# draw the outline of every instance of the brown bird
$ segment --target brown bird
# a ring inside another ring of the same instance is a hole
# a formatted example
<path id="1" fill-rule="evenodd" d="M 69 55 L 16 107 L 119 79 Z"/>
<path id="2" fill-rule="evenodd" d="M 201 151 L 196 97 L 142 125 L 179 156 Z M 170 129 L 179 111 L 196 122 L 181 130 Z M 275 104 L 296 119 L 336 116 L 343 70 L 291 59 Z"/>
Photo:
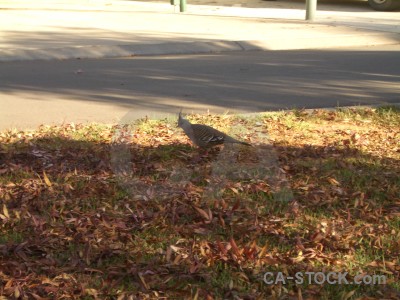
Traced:
<path id="1" fill-rule="evenodd" d="M 188 120 L 183 118 L 180 111 L 178 121 L 178 126 L 182 128 L 191 141 L 197 146 L 201 148 L 207 148 L 227 143 L 233 143 L 240 144 L 248 146 L 252 146 L 249 143 L 243 142 L 231 137 L 224 133 L 218 130 L 206 125 L 200 124 L 191 124 Z"/>

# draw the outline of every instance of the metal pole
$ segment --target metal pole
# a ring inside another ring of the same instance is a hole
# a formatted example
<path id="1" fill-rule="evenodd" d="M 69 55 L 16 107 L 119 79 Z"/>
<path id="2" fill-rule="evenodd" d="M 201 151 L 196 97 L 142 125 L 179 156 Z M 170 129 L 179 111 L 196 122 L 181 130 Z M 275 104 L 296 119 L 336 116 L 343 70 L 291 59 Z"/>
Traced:
<path id="1" fill-rule="evenodd" d="M 180 0 L 180 12 L 186 12 L 186 4 L 187 4 L 186 0 Z"/>
<path id="2" fill-rule="evenodd" d="M 316 18 L 315 17 L 317 5 L 317 0 L 306 0 L 306 20 L 312 21 Z"/>
<path id="3" fill-rule="evenodd" d="M 178 5 L 178 0 L 170 0 L 171 5 L 173 5 L 174 9 L 174 14 L 176 10 L 176 5 Z"/>

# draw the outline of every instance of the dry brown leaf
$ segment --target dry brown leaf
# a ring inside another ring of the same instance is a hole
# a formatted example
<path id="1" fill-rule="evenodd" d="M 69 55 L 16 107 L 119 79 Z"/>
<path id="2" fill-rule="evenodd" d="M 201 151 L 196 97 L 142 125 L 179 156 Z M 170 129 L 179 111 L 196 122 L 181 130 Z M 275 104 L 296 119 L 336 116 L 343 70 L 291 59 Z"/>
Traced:
<path id="1" fill-rule="evenodd" d="M 236 188 L 232 187 L 229 188 L 236 194 L 239 194 L 239 192 Z"/>
<path id="2" fill-rule="evenodd" d="M 233 250 L 234 254 L 238 256 L 239 254 L 240 256 L 240 252 L 238 247 L 234 239 L 232 237 L 230 240 L 230 244 Z"/>
<path id="3" fill-rule="evenodd" d="M 353 290 L 345 294 L 342 298 L 342 300 L 347 300 L 351 298 L 354 294 L 356 291 L 357 290 Z"/>
<path id="4" fill-rule="evenodd" d="M 332 185 L 336 185 L 337 186 L 341 184 L 334 178 L 330 177 L 329 177 L 327 179 L 330 184 Z"/>
<path id="5" fill-rule="evenodd" d="M 145 280 L 143 275 L 140 273 L 138 273 L 138 277 L 139 277 L 141 282 L 146 290 L 149 290 L 149 287 Z"/>
<path id="6" fill-rule="evenodd" d="M 50 186 L 51 188 L 52 184 L 45 171 L 43 171 L 43 175 L 45 183 L 49 188 Z"/>
<path id="7" fill-rule="evenodd" d="M 210 209 L 208 209 L 208 213 L 204 210 L 198 207 L 194 206 L 194 207 L 197 211 L 205 220 L 210 221 L 212 220 L 212 214 Z"/>
<path id="8" fill-rule="evenodd" d="M 6 205 L 4 203 L 3 206 L 3 213 L 5 217 L 10 218 L 8 210 Z"/>

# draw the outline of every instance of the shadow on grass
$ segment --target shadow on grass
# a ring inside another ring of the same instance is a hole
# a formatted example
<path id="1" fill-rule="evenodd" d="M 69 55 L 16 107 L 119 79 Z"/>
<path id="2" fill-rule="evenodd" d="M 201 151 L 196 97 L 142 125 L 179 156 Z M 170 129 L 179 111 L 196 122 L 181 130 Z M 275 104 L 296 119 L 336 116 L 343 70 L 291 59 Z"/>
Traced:
<path id="1" fill-rule="evenodd" d="M 117 163 L 121 168 L 115 174 L 115 150 L 109 143 L 73 140 L 60 137 L 45 137 L 1 144 L 0 161 L 1 232 L 0 258 L 0 294 L 47 297 L 118 297 L 159 295 L 190 298 L 196 293 L 203 297 L 254 297 L 275 295 L 282 285 L 266 285 L 262 280 L 263 272 L 288 270 L 289 274 L 300 271 L 336 270 L 339 265 L 351 274 L 362 269 L 372 273 L 380 270 L 379 257 L 394 264 L 391 277 L 395 282 L 399 275 L 397 267 L 400 246 L 391 233 L 400 229 L 398 196 L 400 167 L 398 160 L 370 155 L 348 147 L 290 147 L 262 145 L 255 146 L 275 153 L 269 161 L 275 164 L 261 164 L 240 148 L 213 150 L 206 156 L 185 144 L 174 144 L 146 147 L 136 144 L 129 144 L 128 164 Z M 303 296 L 318 295 L 332 299 L 351 288 L 326 285 L 317 289 L 311 285 L 303 287 Z M 382 286 L 359 286 L 356 292 L 360 295 L 397 295 L 391 284 Z M 238 163 L 241 171 L 255 169 L 243 167 L 251 165 L 271 172 L 245 173 L 255 176 L 244 178 L 240 175 L 231 175 L 219 181 L 227 167 Z M 289 201 L 275 200 L 273 187 L 277 182 L 289 187 L 294 198 Z M 213 171 L 213 165 L 228 158 L 228 164 Z M 126 179 L 136 182 L 134 191 L 126 186 Z M 208 186 L 219 190 L 209 197 Z M 297 287 L 289 285 L 287 290 L 295 292 Z M 266 176 L 282 176 L 277 181 Z M 357 256 L 365 257 L 362 262 Z"/>

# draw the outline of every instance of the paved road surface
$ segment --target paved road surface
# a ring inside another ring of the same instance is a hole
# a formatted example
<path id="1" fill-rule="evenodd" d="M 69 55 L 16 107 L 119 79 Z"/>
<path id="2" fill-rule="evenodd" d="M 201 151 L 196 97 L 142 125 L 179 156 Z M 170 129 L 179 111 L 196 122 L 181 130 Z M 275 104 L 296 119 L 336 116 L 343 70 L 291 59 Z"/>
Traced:
<path id="1" fill-rule="evenodd" d="M 400 103 L 400 45 L 352 49 L 286 51 L 232 52 L 216 54 L 140 57 L 88 60 L 42 61 L 9 62 L 1 64 L 0 73 L 0 129 L 15 127 L 22 128 L 33 127 L 43 123 L 80 122 L 90 121 L 117 122 L 129 112 L 133 112 L 138 116 L 154 116 L 177 112 L 182 107 L 188 112 L 193 110 L 219 112 L 228 110 L 250 112 L 291 108 L 333 107 L 340 105 L 366 105 L 384 103 Z"/>

